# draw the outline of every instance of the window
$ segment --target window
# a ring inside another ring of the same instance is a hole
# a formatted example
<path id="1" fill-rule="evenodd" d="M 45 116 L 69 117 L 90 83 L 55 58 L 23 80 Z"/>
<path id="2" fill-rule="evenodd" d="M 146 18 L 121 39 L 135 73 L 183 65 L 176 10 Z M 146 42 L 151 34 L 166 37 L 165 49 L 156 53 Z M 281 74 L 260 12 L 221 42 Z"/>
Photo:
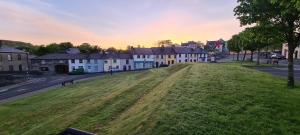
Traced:
<path id="1" fill-rule="evenodd" d="M 176 54 L 175 56 L 174 54 L 174 58 L 177 58 Z"/>
<path id="2" fill-rule="evenodd" d="M 179 58 L 181 58 L 181 54 L 179 54 Z"/>
<path id="3" fill-rule="evenodd" d="M 140 58 L 140 55 L 137 55 L 137 58 Z"/>
<path id="4" fill-rule="evenodd" d="M 88 69 L 91 69 L 91 66 L 88 66 Z"/>
<path id="5" fill-rule="evenodd" d="M 150 55 L 147 55 L 147 58 L 150 58 Z"/>
<path id="6" fill-rule="evenodd" d="M 114 58 L 113 63 L 117 63 L 117 60 L 115 59 Z"/>
<path id="7" fill-rule="evenodd" d="M 19 67 L 19 71 L 23 71 L 22 65 L 17 66 Z"/>
<path id="8" fill-rule="evenodd" d="M 189 61 L 192 62 L 192 59 Z"/>
<path id="9" fill-rule="evenodd" d="M 185 57 L 188 57 L 188 54 L 185 54 Z"/>
<path id="10" fill-rule="evenodd" d="M 168 61 L 168 65 L 170 65 L 170 61 Z"/>
<path id="11" fill-rule="evenodd" d="M 49 71 L 49 68 L 47 67 L 40 67 L 40 70 L 43 71 Z"/>
<path id="12" fill-rule="evenodd" d="M 163 55 L 161 55 L 161 59 L 163 59 Z"/>
<path id="13" fill-rule="evenodd" d="M 159 55 L 157 55 L 156 58 L 159 59 Z"/>
<path id="14" fill-rule="evenodd" d="M 174 64 L 174 60 L 172 60 L 171 63 Z"/>
<path id="15" fill-rule="evenodd" d="M 72 58 L 71 63 L 75 63 L 75 60 L 73 59 Z"/>
<path id="16" fill-rule="evenodd" d="M 13 55 L 9 54 L 7 56 L 8 61 L 12 61 L 12 56 Z"/>
<path id="17" fill-rule="evenodd" d="M 83 60 L 81 59 L 79 59 L 79 63 L 83 63 Z"/>
<path id="18" fill-rule="evenodd" d="M 87 63 L 90 64 L 90 59 L 87 59 Z"/>
<path id="19" fill-rule="evenodd" d="M 98 66 L 95 66 L 94 69 L 96 71 L 98 71 Z"/>
<path id="20" fill-rule="evenodd" d="M 106 64 L 109 62 L 106 60 L 103 62 Z"/>
<path id="21" fill-rule="evenodd" d="M 21 58 L 21 54 L 18 54 L 18 59 L 19 61 L 23 58 Z"/>
<path id="22" fill-rule="evenodd" d="M 188 62 L 187 58 L 186 60 L 185 58 L 185 62 Z"/>
<path id="23" fill-rule="evenodd" d="M 146 55 L 143 55 L 143 58 L 146 58 Z"/>
<path id="24" fill-rule="evenodd" d="M 193 61 L 196 62 L 196 60 Z"/>
<path id="25" fill-rule="evenodd" d="M 129 60 L 127 58 L 126 63 L 127 64 L 129 64 Z"/>
<path id="26" fill-rule="evenodd" d="M 179 63 L 181 63 L 181 60 L 179 60 Z"/>
<path id="27" fill-rule="evenodd" d="M 9 65 L 9 71 L 14 71 L 14 69 L 13 65 Z"/>
<path id="28" fill-rule="evenodd" d="M 76 70 L 74 65 L 73 67 L 72 65 L 72 71 L 75 71 Z"/>
<path id="29" fill-rule="evenodd" d="M 119 66 L 116 66 L 116 69 L 119 69 Z"/>
<path id="30" fill-rule="evenodd" d="M 168 58 L 171 58 L 171 55 L 168 55 Z"/>
<path id="31" fill-rule="evenodd" d="M 94 63 L 95 64 L 99 63 L 98 62 L 95 58 Z"/>

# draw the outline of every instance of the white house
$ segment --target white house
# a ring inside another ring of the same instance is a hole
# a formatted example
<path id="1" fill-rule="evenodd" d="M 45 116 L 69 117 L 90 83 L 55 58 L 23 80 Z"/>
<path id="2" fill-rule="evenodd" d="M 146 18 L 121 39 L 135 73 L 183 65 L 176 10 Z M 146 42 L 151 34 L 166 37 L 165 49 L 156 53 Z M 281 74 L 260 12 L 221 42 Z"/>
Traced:
<path id="1" fill-rule="evenodd" d="M 154 67 L 154 63 L 155 57 L 153 53 L 151 48 L 132 48 L 132 52 L 134 64 L 134 69 L 137 70 L 142 69 L 146 69 L 153 68 Z"/>
<path id="2" fill-rule="evenodd" d="M 109 54 L 105 54 L 107 55 L 104 57 L 104 62 L 103 66 L 104 68 L 104 72 L 116 71 L 127 71 L 134 70 L 134 63 L 131 54 L 118 54 L 113 53 Z"/>
<path id="3" fill-rule="evenodd" d="M 286 43 L 282 45 L 282 55 L 286 57 L 284 58 L 288 58 L 288 44 Z M 294 54 L 294 58 L 296 59 L 300 59 L 300 44 L 295 50 Z"/>
<path id="4" fill-rule="evenodd" d="M 102 54 L 96 53 L 95 54 L 91 54 L 87 57 L 85 67 L 86 70 L 84 70 L 88 73 L 93 73 L 104 72 L 104 59 L 103 61 L 104 56 Z"/>
<path id="5" fill-rule="evenodd" d="M 83 54 L 65 54 L 68 55 L 69 55 L 68 62 L 69 72 L 76 71 L 74 70 L 80 69 L 84 69 L 82 70 L 87 71 L 86 65 L 87 61 L 87 56 Z M 72 57 L 70 56 L 72 55 Z"/>

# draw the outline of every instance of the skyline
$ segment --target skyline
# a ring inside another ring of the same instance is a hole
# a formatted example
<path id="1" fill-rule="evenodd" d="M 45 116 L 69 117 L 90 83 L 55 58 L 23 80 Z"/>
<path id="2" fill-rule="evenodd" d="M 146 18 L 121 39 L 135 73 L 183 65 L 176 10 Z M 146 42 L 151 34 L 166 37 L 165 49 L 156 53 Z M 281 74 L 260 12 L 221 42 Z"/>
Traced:
<path id="1" fill-rule="evenodd" d="M 235 19 L 233 9 L 236 4 L 236 0 L 224 1 L 218 0 L 214 1 L 206 0 L 173 0 L 172 2 L 165 0 L 142 0 L 144 1 L 132 0 L 125 1 L 117 0 L 112 0 L 108 1 L 100 0 L 91 0 L 87 1 L 77 0 L 68 1 L 54 0 L 20 0 L 16 1 L 0 0 L 0 17 L 4 19 L 0 23 L 0 38 L 4 39 L 28 42 L 35 44 L 47 44 L 57 42 L 71 42 L 77 45 L 85 42 L 105 48 L 112 46 L 116 48 L 125 48 L 129 45 L 153 46 L 157 41 L 169 39 L 176 43 L 179 43 L 192 40 L 205 42 L 208 40 L 216 40 L 222 38 L 226 40 L 243 29 L 239 26 L 239 21 Z"/>

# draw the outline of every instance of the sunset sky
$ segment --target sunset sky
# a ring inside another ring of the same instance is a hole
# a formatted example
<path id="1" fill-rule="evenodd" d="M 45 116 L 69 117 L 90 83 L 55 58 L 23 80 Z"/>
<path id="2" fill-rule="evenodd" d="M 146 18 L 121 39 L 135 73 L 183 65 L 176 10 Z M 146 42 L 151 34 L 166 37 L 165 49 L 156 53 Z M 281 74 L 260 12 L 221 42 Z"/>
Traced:
<path id="1" fill-rule="evenodd" d="M 206 42 L 207 40 L 228 39 L 233 35 L 241 31 L 239 23 L 234 16 L 233 9 L 236 4 L 236 0 L 0 0 L 0 39 L 14 40 L 28 42 L 35 44 L 47 44 L 55 42 L 71 42 L 75 44 L 79 44 L 86 42 L 99 45 L 104 48 L 112 46 L 119 48 L 124 48 L 128 45 L 154 46 L 156 42 L 160 40 L 169 39 L 177 43 L 179 43 L 191 40 Z"/>

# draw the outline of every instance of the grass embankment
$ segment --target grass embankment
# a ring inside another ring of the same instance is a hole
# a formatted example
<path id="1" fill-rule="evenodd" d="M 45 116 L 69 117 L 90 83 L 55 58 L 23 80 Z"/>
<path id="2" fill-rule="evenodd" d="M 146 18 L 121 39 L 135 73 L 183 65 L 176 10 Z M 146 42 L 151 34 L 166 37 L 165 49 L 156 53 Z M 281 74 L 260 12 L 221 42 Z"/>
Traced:
<path id="1" fill-rule="evenodd" d="M 55 134 L 67 127 L 73 127 L 101 134 L 179 134 L 300 134 L 300 89 L 289 90 L 285 87 L 286 81 L 267 74 L 244 68 L 237 64 L 185 64 L 162 69 L 156 69 L 148 71 L 125 73 L 121 73 L 112 77 L 107 76 L 51 91 L 11 103 L 5 104 L 0 106 L 0 134 Z"/>

